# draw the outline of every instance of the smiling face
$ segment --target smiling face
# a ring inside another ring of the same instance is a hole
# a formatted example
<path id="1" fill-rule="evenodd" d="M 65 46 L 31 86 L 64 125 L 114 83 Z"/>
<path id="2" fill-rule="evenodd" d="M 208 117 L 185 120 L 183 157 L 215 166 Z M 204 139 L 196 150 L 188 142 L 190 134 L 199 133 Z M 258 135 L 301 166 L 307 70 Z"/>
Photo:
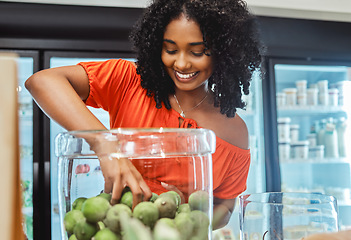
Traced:
<path id="1" fill-rule="evenodd" d="M 200 86 L 204 86 L 213 71 L 212 57 L 205 54 L 205 47 L 203 39 L 203 35 L 198 25 L 195 21 L 186 19 L 183 13 L 180 17 L 170 22 L 166 28 L 164 34 L 163 45 L 161 57 L 166 70 L 169 75 L 174 82 L 176 87 L 181 90 L 190 91 L 199 88 Z"/>

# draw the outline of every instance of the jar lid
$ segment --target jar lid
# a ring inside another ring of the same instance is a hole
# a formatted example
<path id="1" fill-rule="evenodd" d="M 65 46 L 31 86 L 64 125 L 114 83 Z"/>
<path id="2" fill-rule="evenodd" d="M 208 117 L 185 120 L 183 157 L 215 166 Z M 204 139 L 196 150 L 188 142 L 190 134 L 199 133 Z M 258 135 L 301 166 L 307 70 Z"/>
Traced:
<path id="1" fill-rule="evenodd" d="M 297 79 L 296 84 L 301 84 L 299 83 L 306 84 L 307 82 L 307 80 L 298 80 Z"/>
<path id="2" fill-rule="evenodd" d="M 290 126 L 290 130 L 295 130 L 300 128 L 300 125 L 296 124 L 291 124 Z"/>
<path id="3" fill-rule="evenodd" d="M 326 132 L 331 132 L 335 130 L 335 125 L 332 123 L 326 123 L 325 130 L 326 128 Z"/>
<path id="4" fill-rule="evenodd" d="M 276 95 L 278 97 L 284 97 L 287 95 L 283 92 L 277 92 Z"/>
<path id="5" fill-rule="evenodd" d="M 297 89 L 295 88 L 285 88 L 283 91 L 288 94 L 295 93 L 297 92 Z"/>
<path id="6" fill-rule="evenodd" d="M 58 134 L 55 140 L 55 150 L 56 156 L 61 157 L 96 156 L 96 153 L 91 149 L 91 145 L 99 149 L 99 155 L 103 155 L 112 156 L 118 158 L 162 158 L 178 156 L 197 156 L 210 153 L 214 153 L 216 137 L 213 131 L 206 129 L 158 128 L 119 128 L 110 130 L 80 131 L 76 131 L 66 132 Z"/>
<path id="7" fill-rule="evenodd" d="M 291 122 L 291 118 L 285 117 L 287 118 L 278 118 L 277 121 L 278 124 L 290 123 Z"/>
<path id="8" fill-rule="evenodd" d="M 312 151 L 317 151 L 324 150 L 325 146 L 323 145 L 316 145 L 318 146 L 310 147 L 309 146 L 309 150 Z"/>
<path id="9" fill-rule="evenodd" d="M 318 88 L 309 88 L 308 87 L 307 92 L 314 93 L 318 93 L 319 89 L 318 91 Z"/>
<path id="10" fill-rule="evenodd" d="M 309 141 L 295 141 L 297 142 L 293 142 L 291 145 L 295 147 L 302 146 L 308 146 L 309 145 Z"/>
<path id="11" fill-rule="evenodd" d="M 331 88 L 328 90 L 329 94 L 338 94 L 339 90 L 335 88 Z"/>

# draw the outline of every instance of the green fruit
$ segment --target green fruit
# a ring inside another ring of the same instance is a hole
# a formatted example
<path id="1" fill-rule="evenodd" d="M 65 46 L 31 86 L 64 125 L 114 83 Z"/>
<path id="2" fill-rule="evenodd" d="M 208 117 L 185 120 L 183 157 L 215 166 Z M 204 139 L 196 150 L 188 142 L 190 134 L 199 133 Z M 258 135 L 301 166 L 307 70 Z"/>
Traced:
<path id="1" fill-rule="evenodd" d="M 101 230 L 105 228 L 106 227 L 103 221 L 99 221 L 97 224 L 98 230 Z"/>
<path id="2" fill-rule="evenodd" d="M 133 217 L 139 219 L 143 224 L 152 228 L 154 227 L 154 225 L 159 218 L 159 212 L 157 207 L 154 203 L 150 202 L 142 202 L 135 206 L 135 207 L 133 211 Z"/>
<path id="3" fill-rule="evenodd" d="M 109 229 L 108 228 L 104 228 L 106 229 L 103 229 L 97 232 L 92 239 L 93 240 L 120 240 L 119 236 L 117 235 Z"/>
<path id="4" fill-rule="evenodd" d="M 166 218 L 159 218 L 161 219 L 157 220 L 156 224 L 160 223 L 161 222 L 169 226 L 169 227 L 176 228 L 175 222 L 174 219 Z"/>
<path id="5" fill-rule="evenodd" d="M 70 234 L 72 234 L 75 226 L 79 221 L 85 221 L 85 218 L 82 212 L 78 210 L 72 210 L 68 212 L 67 212 L 64 218 L 64 224 L 66 231 Z"/>
<path id="6" fill-rule="evenodd" d="M 194 235 L 199 237 L 201 239 L 207 239 L 208 236 L 209 220 L 208 216 L 203 212 L 199 210 L 195 210 L 191 212 L 190 211 L 190 216 L 194 223 Z"/>
<path id="7" fill-rule="evenodd" d="M 77 240 L 76 236 L 73 234 L 69 237 L 69 239 L 67 240 Z"/>
<path id="8" fill-rule="evenodd" d="M 174 220 L 176 227 L 181 234 L 183 240 L 184 239 L 188 239 L 193 235 L 194 229 L 194 222 L 191 217 L 190 214 L 191 213 L 186 213 L 182 212 L 184 213 L 179 213 L 175 218 Z"/>
<path id="9" fill-rule="evenodd" d="M 92 224 L 85 221 L 79 221 L 74 228 L 74 234 L 78 240 L 89 240 L 96 234 L 97 230 L 96 224 Z"/>
<path id="10" fill-rule="evenodd" d="M 102 197 L 97 196 L 95 197 L 89 198 L 83 203 L 82 210 L 83 213 L 88 222 L 95 223 L 102 221 L 105 217 L 107 213 L 107 212 L 111 206 L 109 202 L 109 201 Z"/>
<path id="11" fill-rule="evenodd" d="M 181 203 L 181 198 L 179 194 L 177 192 L 173 191 L 167 191 L 169 192 L 165 192 L 159 195 L 159 197 L 166 196 L 164 195 L 169 195 L 173 197 L 177 205 L 177 208 Z"/>
<path id="12" fill-rule="evenodd" d="M 177 192 L 173 191 L 169 191 L 168 193 L 173 195 L 176 199 L 177 206 L 179 207 L 181 203 L 181 198 L 179 194 Z"/>
<path id="13" fill-rule="evenodd" d="M 83 197 L 80 197 L 76 199 L 72 204 L 72 209 L 77 210 L 81 210 L 83 204 L 87 198 Z"/>
<path id="14" fill-rule="evenodd" d="M 190 207 L 192 211 L 196 210 L 200 210 L 204 212 L 207 212 L 209 208 L 209 195 L 206 191 L 200 190 L 199 191 L 193 192 L 189 197 L 188 202 Z"/>
<path id="15" fill-rule="evenodd" d="M 103 193 L 105 192 L 101 193 L 98 195 L 96 195 L 104 198 L 110 202 L 112 197 L 112 195 L 108 193 Z"/>
<path id="16" fill-rule="evenodd" d="M 157 207 L 159 211 L 159 217 L 162 218 L 174 218 L 177 210 L 177 205 L 174 199 L 174 197 L 167 195 L 162 195 L 164 196 L 159 196 L 157 200 L 154 203 Z"/>
<path id="17" fill-rule="evenodd" d="M 133 201 L 133 196 L 131 191 L 127 191 L 129 192 L 125 192 L 122 196 L 120 200 L 120 203 L 127 205 L 130 209 L 132 209 Z"/>
<path id="18" fill-rule="evenodd" d="M 129 192 L 132 190 L 127 186 L 125 186 L 123 190 L 122 191 L 121 197 L 124 193 Z"/>
<path id="19" fill-rule="evenodd" d="M 127 206 L 123 204 L 117 204 L 113 206 L 108 210 L 106 217 L 103 222 L 109 229 L 116 233 L 120 233 L 121 229 L 120 216 L 121 212 L 126 212 L 129 217 L 132 216 L 132 212 L 130 208 Z"/>
<path id="20" fill-rule="evenodd" d="M 159 197 L 156 193 L 152 192 L 152 196 L 149 201 L 151 202 L 155 202 L 158 197 Z"/>
<path id="21" fill-rule="evenodd" d="M 139 219 L 131 217 L 129 217 L 127 213 L 123 212 L 120 213 L 121 220 L 122 232 L 123 240 L 153 240 L 152 236 L 151 229 L 143 224 Z"/>
<path id="22" fill-rule="evenodd" d="M 155 226 L 153 233 L 154 237 L 154 240 L 186 240 L 182 238 L 181 237 L 180 232 L 175 228 L 170 226 L 162 221 L 158 221 Z M 168 218 L 163 218 L 166 219 Z"/>
<path id="23" fill-rule="evenodd" d="M 188 213 L 192 212 L 191 211 L 189 204 L 185 203 L 183 204 L 182 204 L 178 207 L 177 212 L 178 213 L 184 212 Z"/>

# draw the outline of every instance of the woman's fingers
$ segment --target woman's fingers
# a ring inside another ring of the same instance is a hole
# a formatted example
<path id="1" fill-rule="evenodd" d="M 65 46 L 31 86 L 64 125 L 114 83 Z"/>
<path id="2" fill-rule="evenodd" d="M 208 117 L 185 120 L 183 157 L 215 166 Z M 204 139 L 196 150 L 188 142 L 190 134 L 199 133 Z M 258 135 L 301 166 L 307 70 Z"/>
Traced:
<path id="1" fill-rule="evenodd" d="M 164 182 L 161 182 L 161 184 L 166 190 L 170 191 L 174 191 L 178 193 L 181 199 L 181 204 L 185 203 L 185 198 L 183 194 L 178 188 L 173 185 L 170 185 Z"/>
<path id="2" fill-rule="evenodd" d="M 123 189 L 123 184 L 121 184 L 121 182 L 119 178 L 115 178 L 115 181 L 113 183 L 111 202 L 112 205 L 119 203 Z"/>
<path id="3" fill-rule="evenodd" d="M 130 188 L 133 195 L 133 208 L 139 203 L 144 200 L 151 199 L 152 193 L 148 186 L 143 179 L 141 175 L 129 159 L 125 158 L 122 159 L 102 157 L 100 160 L 101 169 L 103 173 L 105 181 L 104 191 L 108 193 L 112 192 L 111 204 L 115 204 L 119 202 L 123 190 L 126 185 Z"/>

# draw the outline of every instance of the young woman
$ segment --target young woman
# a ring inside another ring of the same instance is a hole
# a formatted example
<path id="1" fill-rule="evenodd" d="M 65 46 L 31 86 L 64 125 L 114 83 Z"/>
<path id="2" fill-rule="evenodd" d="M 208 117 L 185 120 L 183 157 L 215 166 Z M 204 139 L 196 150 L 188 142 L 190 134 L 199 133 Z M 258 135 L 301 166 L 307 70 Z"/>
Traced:
<path id="1" fill-rule="evenodd" d="M 102 62 L 85 62 L 77 65 L 43 70 L 30 77 L 26 82 L 26 86 L 38 104 L 48 116 L 68 130 L 93 130 L 106 128 L 85 106 L 102 107 L 110 113 L 110 128 L 127 127 L 142 127 L 205 128 L 213 130 L 216 135 L 216 151 L 213 155 L 214 228 L 223 227 L 228 221 L 234 206 L 235 198 L 246 189 L 246 183 L 250 162 L 250 154 L 248 143 L 248 131 L 244 122 L 236 112 L 236 108 L 244 108 L 245 104 L 242 100 L 242 94 L 248 94 L 252 73 L 259 67 L 261 59 L 259 44 L 255 35 L 253 18 L 249 13 L 244 2 L 240 0 L 156 0 L 148 7 L 130 36 L 134 44 L 138 60 L 136 64 L 121 59 Z M 128 185 L 132 189 L 134 206 L 143 198 L 151 198 L 151 191 L 137 170 L 129 160 L 107 161 L 100 159 L 101 166 L 105 181 L 105 192 L 112 192 L 112 201 L 118 201 L 124 185 Z M 164 188 L 173 188 L 164 184 Z"/>

